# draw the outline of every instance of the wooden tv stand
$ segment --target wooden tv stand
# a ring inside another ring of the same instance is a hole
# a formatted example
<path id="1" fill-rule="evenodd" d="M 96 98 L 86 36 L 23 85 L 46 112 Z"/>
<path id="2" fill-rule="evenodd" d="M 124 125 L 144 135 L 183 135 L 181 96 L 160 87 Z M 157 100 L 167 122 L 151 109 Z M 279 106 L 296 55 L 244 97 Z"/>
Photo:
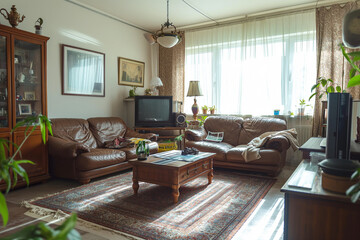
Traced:
<path id="1" fill-rule="evenodd" d="M 312 189 L 308 189 L 293 187 L 288 185 L 292 178 L 297 177 L 296 174 L 301 168 L 304 168 L 311 163 L 304 159 L 280 191 L 285 193 L 284 216 L 284 240 L 311 239 L 357 239 L 359 230 L 358 221 L 360 218 L 360 202 L 355 203 L 351 203 L 350 197 L 344 195 L 331 192 L 323 189 L 321 185 L 321 171 L 319 169 L 313 183 Z"/>
<path id="2" fill-rule="evenodd" d="M 173 139 L 178 136 L 185 133 L 185 127 L 134 127 L 134 130 L 138 132 L 143 131 L 154 133 L 158 133 L 159 135 L 158 139 Z M 166 131 L 179 131 L 179 134 L 177 135 L 168 135 L 170 134 L 164 135 L 162 135 L 160 134 Z M 185 137 L 183 137 L 181 143 L 181 148 L 182 150 L 185 146 Z"/>

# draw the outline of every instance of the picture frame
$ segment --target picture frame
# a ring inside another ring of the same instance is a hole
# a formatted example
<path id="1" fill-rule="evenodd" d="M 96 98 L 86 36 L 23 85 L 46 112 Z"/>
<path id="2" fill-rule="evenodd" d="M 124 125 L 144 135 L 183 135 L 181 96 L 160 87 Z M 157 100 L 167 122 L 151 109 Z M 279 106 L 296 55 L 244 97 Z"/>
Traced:
<path id="1" fill-rule="evenodd" d="M 31 108 L 31 104 L 19 104 L 19 114 L 22 115 L 31 115 L 32 113 Z"/>
<path id="2" fill-rule="evenodd" d="M 24 100 L 36 100 L 35 92 L 31 91 L 32 92 L 24 92 Z"/>
<path id="3" fill-rule="evenodd" d="M 134 60 L 120 57 L 118 57 L 118 84 L 121 85 L 140 87 L 144 87 L 144 83 L 145 63 L 143 62 Z"/>
<path id="4" fill-rule="evenodd" d="M 72 46 L 63 44 L 62 47 L 62 94 L 65 95 L 91 96 L 100 97 L 105 97 L 105 54 L 100 52 Z"/>

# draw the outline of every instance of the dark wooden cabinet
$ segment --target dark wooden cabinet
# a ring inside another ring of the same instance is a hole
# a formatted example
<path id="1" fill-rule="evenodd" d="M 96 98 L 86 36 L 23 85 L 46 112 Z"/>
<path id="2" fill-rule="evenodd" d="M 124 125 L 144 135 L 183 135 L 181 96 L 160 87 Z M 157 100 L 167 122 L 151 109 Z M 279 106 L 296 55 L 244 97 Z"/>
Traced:
<path id="1" fill-rule="evenodd" d="M 25 136 L 26 127 L 19 127 L 13 132 L 10 130 L 19 122 L 27 117 L 39 114 L 47 115 L 46 70 L 46 45 L 49 38 L 44 36 L 35 34 L 10 27 L 0 25 L 0 137 L 8 139 L 14 142 L 15 144 L 20 145 Z M 33 161 L 36 165 L 26 164 L 21 165 L 26 169 L 31 183 L 43 181 L 49 178 L 47 152 L 46 146 L 42 142 L 40 129 L 39 128 L 34 131 L 21 148 L 21 155 L 17 154 L 16 159 L 25 159 Z M 10 150 L 11 155 L 17 151 L 14 145 Z M 26 185 L 23 181 L 19 181 L 18 186 Z M 0 183 L 0 190 L 5 189 L 5 185 Z"/>
<path id="2" fill-rule="evenodd" d="M 306 169 L 310 165 L 309 161 L 303 160 L 293 174 L 281 189 L 285 196 L 284 213 L 284 240 L 323 239 L 354 239 L 358 238 L 359 233 L 358 221 L 360 217 L 360 203 L 351 203 L 350 197 L 340 194 L 328 191 L 322 188 L 321 177 L 321 171 L 318 170 L 311 189 L 298 188 L 289 186 L 289 182 L 294 178 L 304 178 L 304 175 L 297 173 L 302 169 Z"/>

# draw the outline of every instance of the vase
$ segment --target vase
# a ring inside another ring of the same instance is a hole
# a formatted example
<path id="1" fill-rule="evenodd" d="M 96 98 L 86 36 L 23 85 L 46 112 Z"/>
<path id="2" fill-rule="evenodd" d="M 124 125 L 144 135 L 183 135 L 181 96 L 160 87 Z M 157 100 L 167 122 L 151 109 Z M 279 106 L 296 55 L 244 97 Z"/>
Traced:
<path id="1" fill-rule="evenodd" d="M 39 35 L 43 34 L 42 33 L 42 27 L 38 25 L 36 25 L 35 28 L 35 33 Z"/>
<path id="2" fill-rule="evenodd" d="M 300 116 L 304 116 L 305 108 L 298 108 L 298 115 Z"/>
<path id="3" fill-rule="evenodd" d="M 146 152 L 141 152 L 137 155 L 137 159 L 140 161 L 146 160 L 147 159 L 147 155 Z"/>

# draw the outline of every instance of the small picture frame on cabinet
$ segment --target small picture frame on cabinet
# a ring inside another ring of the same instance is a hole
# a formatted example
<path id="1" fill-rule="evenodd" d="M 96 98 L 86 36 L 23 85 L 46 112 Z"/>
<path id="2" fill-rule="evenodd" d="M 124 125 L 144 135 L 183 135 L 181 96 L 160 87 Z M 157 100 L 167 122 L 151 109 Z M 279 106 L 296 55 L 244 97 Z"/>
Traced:
<path id="1" fill-rule="evenodd" d="M 19 114 L 22 115 L 31 115 L 32 113 L 31 108 L 31 104 L 19 104 Z"/>
<path id="2" fill-rule="evenodd" d="M 24 92 L 25 101 L 26 100 L 35 100 L 36 99 L 35 96 L 35 92 Z"/>

